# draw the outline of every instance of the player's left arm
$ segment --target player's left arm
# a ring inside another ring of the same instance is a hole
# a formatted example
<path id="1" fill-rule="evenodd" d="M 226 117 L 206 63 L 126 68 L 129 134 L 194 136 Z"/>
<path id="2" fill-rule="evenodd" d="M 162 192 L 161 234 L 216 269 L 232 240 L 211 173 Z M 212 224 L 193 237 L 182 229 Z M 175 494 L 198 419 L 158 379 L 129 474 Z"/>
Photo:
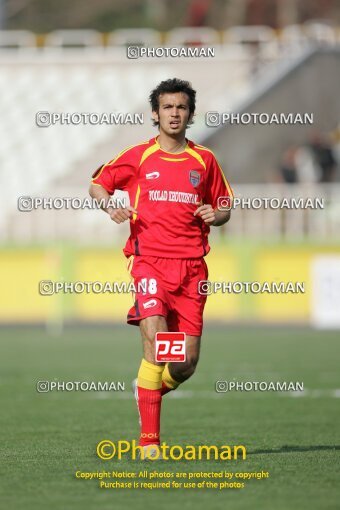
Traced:
<path id="1" fill-rule="evenodd" d="M 206 204 L 198 207 L 194 213 L 194 216 L 199 215 L 205 223 L 211 226 L 220 226 L 228 222 L 231 216 L 230 210 L 222 211 L 217 208 L 214 209 L 211 204 Z"/>
<path id="2" fill-rule="evenodd" d="M 228 222 L 231 216 L 231 209 L 233 197 L 233 193 L 229 183 L 226 178 L 222 170 L 213 154 L 209 154 L 209 158 L 206 162 L 206 170 L 208 173 L 205 195 L 203 199 L 203 205 L 201 205 L 195 210 L 194 216 L 199 215 L 208 226 L 220 226 Z"/>

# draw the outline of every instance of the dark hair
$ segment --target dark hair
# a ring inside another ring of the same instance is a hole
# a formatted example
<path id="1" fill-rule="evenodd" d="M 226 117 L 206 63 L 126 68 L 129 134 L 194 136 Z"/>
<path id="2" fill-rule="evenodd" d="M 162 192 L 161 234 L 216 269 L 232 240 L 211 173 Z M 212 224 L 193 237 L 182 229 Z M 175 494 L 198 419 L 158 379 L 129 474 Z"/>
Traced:
<path id="1" fill-rule="evenodd" d="M 190 82 L 181 79 L 173 78 L 161 82 L 151 93 L 149 97 L 149 100 L 152 110 L 158 113 L 159 109 L 159 96 L 166 93 L 173 93 L 182 92 L 188 95 L 189 101 L 189 116 L 195 112 L 196 98 L 196 91 L 192 87 Z M 153 120 L 153 126 L 159 126 L 159 122 Z M 192 125 L 193 121 L 192 120 L 187 123 Z"/>

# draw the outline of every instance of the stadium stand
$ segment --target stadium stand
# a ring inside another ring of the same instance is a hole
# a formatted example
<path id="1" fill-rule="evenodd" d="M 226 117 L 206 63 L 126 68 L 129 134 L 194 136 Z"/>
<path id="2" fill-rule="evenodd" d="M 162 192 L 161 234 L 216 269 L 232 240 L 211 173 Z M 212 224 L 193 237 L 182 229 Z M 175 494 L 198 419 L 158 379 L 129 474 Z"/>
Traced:
<path id="1" fill-rule="evenodd" d="M 3 213 L 0 220 L 3 240 L 35 241 L 43 239 L 62 237 L 86 242 L 86 233 L 92 228 L 103 242 L 111 242 L 108 225 L 101 221 L 100 215 L 87 211 L 75 211 L 72 217 L 64 211 L 45 211 L 43 220 L 38 211 L 25 215 L 17 212 L 17 197 L 21 195 L 74 196 L 86 197 L 89 177 L 93 170 L 125 147 L 153 135 L 146 98 L 156 83 L 171 76 L 189 79 L 198 91 L 198 111 L 194 125 L 189 132 L 189 137 L 203 144 L 209 137 L 209 144 L 218 145 L 216 152 L 224 167 L 231 160 L 229 175 L 238 188 L 239 173 L 232 173 L 233 161 L 240 157 L 236 143 L 234 151 L 221 142 L 225 136 L 224 127 L 213 129 L 206 126 L 204 111 L 237 111 L 241 104 L 250 104 L 254 93 L 253 88 L 254 80 L 263 83 L 289 63 L 293 66 L 317 45 L 333 47 L 338 37 L 338 31 L 327 24 L 310 23 L 304 27 L 294 26 L 287 27 L 279 34 L 267 27 L 235 27 L 222 33 L 207 27 L 175 29 L 165 34 L 150 29 L 120 30 L 105 35 L 93 30 L 63 30 L 50 33 L 42 41 L 42 48 L 38 47 L 36 35 L 26 31 L 0 32 L 0 92 L 2 112 L 0 139 L 0 161 L 4 170 L 0 177 L 0 196 L 3 206 Z M 88 112 L 105 113 L 111 112 L 140 113 L 144 115 L 144 125 L 58 125 L 37 127 L 35 121 L 37 112 L 60 113 Z M 214 59 L 192 59 L 189 66 L 186 58 L 170 59 L 160 58 L 133 60 L 126 59 L 126 44 L 155 46 L 162 42 L 164 46 L 179 46 L 190 43 L 213 46 L 217 52 Z M 238 224 L 248 231 L 267 233 L 278 220 L 257 217 L 257 228 L 253 226 L 245 211 L 231 224 L 230 235 L 236 234 Z M 254 182 L 265 180 L 260 166 L 254 169 Z M 310 236 L 315 226 L 302 229 L 306 237 Z M 118 232 L 117 240 L 126 233 L 124 224 Z M 212 84 L 210 77 L 213 72 L 221 78 Z M 282 235 L 295 235 L 291 230 L 280 229 Z M 325 187 L 322 191 L 327 197 L 334 196 Z M 294 44 L 294 53 L 286 50 Z M 276 147 L 276 155 L 281 149 Z"/>
<path id="2" fill-rule="evenodd" d="M 179 28 L 175 28 L 168 32 L 166 39 L 166 44 L 171 45 L 176 45 L 180 46 L 187 45 L 212 45 L 220 43 L 220 36 L 218 31 L 214 29 L 207 27 L 181 27 Z"/>
<path id="3" fill-rule="evenodd" d="M 118 29 L 108 35 L 107 42 L 107 46 L 116 46 L 139 45 L 161 45 L 162 41 L 161 33 L 153 29 Z"/>
<path id="4" fill-rule="evenodd" d="M 71 48 L 92 47 L 98 47 L 102 46 L 103 42 L 102 38 L 102 34 L 94 30 L 58 30 L 50 33 L 46 36 L 44 45 L 48 47 L 50 46 L 55 47 Z"/>
<path id="5" fill-rule="evenodd" d="M 20 49 L 21 48 L 27 49 L 28 48 L 33 48 L 37 46 L 37 37 L 32 32 L 25 30 L 2 30 L 0 33 L 0 50 Z"/>

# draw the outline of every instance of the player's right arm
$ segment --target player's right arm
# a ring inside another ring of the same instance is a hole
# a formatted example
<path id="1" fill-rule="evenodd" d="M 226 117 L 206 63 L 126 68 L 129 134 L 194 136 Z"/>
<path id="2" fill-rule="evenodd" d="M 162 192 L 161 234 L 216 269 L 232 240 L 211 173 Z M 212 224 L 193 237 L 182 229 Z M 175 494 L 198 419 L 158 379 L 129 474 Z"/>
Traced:
<path id="1" fill-rule="evenodd" d="M 133 214 L 137 214 L 137 210 L 130 206 L 124 207 L 115 207 L 110 199 L 115 190 L 128 190 L 131 185 L 134 181 L 136 176 L 136 157 L 134 151 L 128 149 L 121 152 L 118 156 L 108 163 L 103 165 L 94 172 L 89 191 L 91 197 L 99 202 L 103 210 L 109 215 L 111 219 L 117 223 L 121 223 L 129 219 Z"/>
<path id="2" fill-rule="evenodd" d="M 89 190 L 89 193 L 92 198 L 101 204 L 101 208 L 109 215 L 112 220 L 119 224 L 127 220 L 131 217 L 133 213 L 137 214 L 137 210 L 130 206 L 125 207 L 127 208 L 118 207 L 116 208 L 111 205 L 112 200 L 110 201 L 111 195 L 100 185 L 91 183 Z"/>

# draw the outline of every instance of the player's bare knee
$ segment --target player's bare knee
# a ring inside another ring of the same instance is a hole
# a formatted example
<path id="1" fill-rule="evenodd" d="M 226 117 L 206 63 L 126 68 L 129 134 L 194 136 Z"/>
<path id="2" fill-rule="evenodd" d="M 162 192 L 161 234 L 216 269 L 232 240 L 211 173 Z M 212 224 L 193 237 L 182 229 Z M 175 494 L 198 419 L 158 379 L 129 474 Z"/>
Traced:
<path id="1" fill-rule="evenodd" d="M 195 370 L 190 367 L 186 366 L 182 366 L 184 367 L 174 369 L 174 370 L 170 372 L 173 377 L 177 382 L 181 383 L 185 381 L 191 377 L 193 375 L 194 371 Z"/>
<path id="2" fill-rule="evenodd" d="M 198 357 L 193 357 L 188 360 L 187 372 L 189 375 L 190 378 L 194 373 L 195 372 L 198 361 Z"/>
<path id="3" fill-rule="evenodd" d="M 194 373 L 195 371 L 195 367 L 193 365 L 189 365 L 184 369 L 183 374 L 184 378 L 185 376 L 185 380 L 189 379 Z"/>
<path id="4" fill-rule="evenodd" d="M 191 377 L 195 372 L 198 361 L 198 357 L 190 357 L 183 363 L 172 363 L 170 371 L 175 380 L 179 382 L 183 382 Z"/>

